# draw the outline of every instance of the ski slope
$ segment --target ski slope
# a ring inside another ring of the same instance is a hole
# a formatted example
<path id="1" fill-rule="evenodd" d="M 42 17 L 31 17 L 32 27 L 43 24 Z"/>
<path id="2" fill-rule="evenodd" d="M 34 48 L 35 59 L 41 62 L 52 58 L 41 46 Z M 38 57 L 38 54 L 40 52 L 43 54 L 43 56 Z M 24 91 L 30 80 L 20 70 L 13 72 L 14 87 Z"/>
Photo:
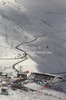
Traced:
<path id="1" fill-rule="evenodd" d="M 64 0 L 63 1 L 63 2 L 60 0 L 50 1 L 50 4 L 48 0 L 40 0 L 42 1 L 36 0 L 0 0 L 0 42 L 0 72 L 13 73 L 14 77 L 16 73 L 14 69 L 13 70 L 13 65 L 18 71 L 21 65 L 22 67 L 22 71 L 24 71 L 28 70 L 31 72 L 40 72 L 53 73 L 57 73 L 66 72 L 66 1 Z M 51 93 L 53 96 L 46 95 L 40 95 L 39 97 L 34 93 L 33 95 L 20 90 L 14 91 L 10 90 L 10 95 L 8 96 L 4 96 L 0 95 L 0 100 L 13 100 L 11 99 L 18 100 L 24 100 L 25 97 L 25 100 L 43 100 L 44 97 L 45 99 L 46 100 L 65 100 L 66 96 L 66 94 L 65 93 L 61 93 L 57 91 L 53 90 L 51 90 L 45 89 L 47 90 L 43 90 L 43 92 Z M 58 84 L 64 89 L 65 92 L 66 90 L 66 85 L 65 87 L 66 82 Z M 37 84 L 33 84 L 32 88 L 33 87 Z M 66 73 L 65 73 L 61 76 L 66 75 Z M 23 59 L 22 58 L 26 59 L 23 61 L 22 61 Z M 38 91 L 40 88 L 41 87 L 38 87 Z M 57 96 L 57 98 L 53 97 L 54 96 L 56 96 Z M 27 54 L 25 57 L 25 53 Z M 27 57 L 27 59 L 24 58 Z M 29 87 L 31 86 L 29 85 L 28 85 Z"/>

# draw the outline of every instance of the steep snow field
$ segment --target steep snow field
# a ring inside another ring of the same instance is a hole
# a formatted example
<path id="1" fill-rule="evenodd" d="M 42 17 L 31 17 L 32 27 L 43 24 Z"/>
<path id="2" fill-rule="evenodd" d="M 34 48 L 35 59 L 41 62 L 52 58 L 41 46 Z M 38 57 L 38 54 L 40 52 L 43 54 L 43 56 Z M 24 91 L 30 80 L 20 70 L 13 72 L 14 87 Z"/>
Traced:
<path id="1" fill-rule="evenodd" d="M 38 72 L 57 73 L 66 72 L 66 1 L 64 0 L 63 1 L 62 3 L 62 0 L 50 0 L 50 3 L 49 0 L 8 0 L 0 0 L 0 71 L 5 72 L 13 72 L 14 75 L 15 73 L 15 72 L 12 67 L 16 63 L 15 68 L 19 70 L 19 67 L 22 66 L 22 71 L 24 71 L 28 70 L 31 72 Z M 24 100 L 25 97 L 25 100 L 43 100 L 45 97 L 45 100 L 65 100 L 66 96 L 66 94 L 58 92 L 54 90 L 47 90 L 47 89 L 43 91 L 45 92 L 53 94 L 54 95 L 52 97 L 45 95 L 40 96 L 38 97 L 37 95 L 35 96 L 31 94 L 27 93 L 27 94 L 22 91 L 10 91 L 12 92 L 10 96 L 4 96 L 0 95 L 0 100 L 5 100 L 3 99 L 9 100 L 13 100 L 11 99 L 18 100 Z M 66 85 L 65 87 L 66 82 L 60 84 L 65 90 L 66 92 Z M 22 58 L 24 58 L 25 54 L 26 51 L 27 55 L 27 59 L 21 62 Z M 57 96 L 56 99 L 54 96 Z M 66 74 L 62 74 L 62 76 L 64 75 Z M 34 83 L 33 86 L 35 86 Z M 16 64 L 17 63 L 19 64 Z"/>
<path id="2" fill-rule="evenodd" d="M 25 26 L 25 30 L 34 36 L 38 38 L 37 39 L 34 43 L 30 44 L 25 44 L 26 48 L 28 48 L 29 54 L 32 59 L 37 62 L 39 71 L 48 72 L 65 72 L 66 70 L 66 60 L 65 62 L 66 54 L 66 46 L 65 48 L 66 40 L 66 5 L 65 7 L 66 1 L 64 0 L 63 1 L 63 2 L 59 0 L 51 0 L 49 3 L 49 0 L 27 0 L 29 1 L 25 0 L 18 0 L 20 1 L 16 0 L 21 4 L 23 5 L 28 9 L 28 13 L 32 15 L 30 15 L 31 17 L 30 22 L 31 22 L 30 24 Z M 33 52 L 33 56 L 32 54 Z M 35 57 L 34 55 L 35 53 Z"/>

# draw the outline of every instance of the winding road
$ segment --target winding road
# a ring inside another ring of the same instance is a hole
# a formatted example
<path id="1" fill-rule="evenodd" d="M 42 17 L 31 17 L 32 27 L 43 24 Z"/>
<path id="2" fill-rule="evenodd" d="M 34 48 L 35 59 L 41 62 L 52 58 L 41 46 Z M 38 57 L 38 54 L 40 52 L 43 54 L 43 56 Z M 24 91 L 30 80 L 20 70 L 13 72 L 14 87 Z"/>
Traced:
<path id="1" fill-rule="evenodd" d="M 22 43 L 16 46 L 15 48 L 20 51 L 24 52 L 24 57 L 23 55 L 20 59 L 22 60 L 16 63 L 12 66 L 15 71 L 19 72 L 15 67 L 16 65 L 28 59 L 27 54 L 25 51 L 19 48 L 21 45 L 30 43 L 34 42 L 39 38 L 36 38 L 32 40 L 31 41 Z"/>

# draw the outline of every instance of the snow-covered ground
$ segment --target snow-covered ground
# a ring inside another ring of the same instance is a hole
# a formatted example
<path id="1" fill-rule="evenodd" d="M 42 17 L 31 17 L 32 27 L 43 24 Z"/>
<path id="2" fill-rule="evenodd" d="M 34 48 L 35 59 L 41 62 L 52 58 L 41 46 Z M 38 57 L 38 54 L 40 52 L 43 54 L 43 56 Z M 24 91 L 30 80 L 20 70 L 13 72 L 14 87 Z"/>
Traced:
<path id="1" fill-rule="evenodd" d="M 22 66 L 22 71 L 24 71 L 28 70 L 31 72 L 40 72 L 53 73 L 57 73 L 66 72 L 66 1 L 64 0 L 63 1 L 62 3 L 62 0 L 50 0 L 50 3 L 49 0 L 8 0 L 0 0 L 0 72 L 8 72 L 6 73 L 13 72 L 14 75 L 15 73 L 15 72 L 13 68 L 12 68 L 15 63 L 15 68 L 19 70 L 19 67 Z M 42 92 L 47 92 L 49 95 L 51 92 L 52 96 L 46 95 L 37 96 L 34 92 L 33 96 L 31 92 L 31 94 L 23 92 L 24 91 L 12 91 L 12 90 L 8 93 L 12 92 L 11 95 L 7 96 L 4 96 L 0 95 L 0 100 L 5 100 L 3 99 L 9 100 L 13 100 L 11 99 L 18 100 L 24 100 L 25 97 L 25 100 L 43 100 L 45 97 L 45 100 L 57 100 L 57 99 L 61 100 L 65 100 L 66 96 L 66 94 L 58 92 L 54 90 L 49 90 L 47 89 Z M 65 87 L 66 82 L 58 84 L 66 91 L 66 87 L 66 85 Z M 23 61 L 22 62 L 22 58 L 25 58 L 25 51 L 27 54 L 27 59 Z M 63 73 L 62 76 L 65 75 L 66 75 L 66 73 Z M 35 85 L 34 83 L 32 87 L 36 86 Z M 38 89 L 40 88 L 38 85 Z M 53 97 L 56 96 L 58 97 Z"/>

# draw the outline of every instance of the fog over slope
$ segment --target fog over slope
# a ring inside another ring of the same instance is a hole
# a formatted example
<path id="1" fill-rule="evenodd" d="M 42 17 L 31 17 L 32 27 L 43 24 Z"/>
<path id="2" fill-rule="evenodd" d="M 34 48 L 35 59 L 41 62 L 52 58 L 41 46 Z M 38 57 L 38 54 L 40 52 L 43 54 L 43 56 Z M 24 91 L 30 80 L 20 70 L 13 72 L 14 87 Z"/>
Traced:
<path id="1" fill-rule="evenodd" d="M 39 62 L 41 61 L 38 61 L 39 70 L 41 71 L 45 70 L 43 71 L 47 71 L 47 69 L 49 73 L 49 71 L 53 72 L 56 71 L 54 72 L 58 71 L 56 72 L 61 71 L 59 72 L 64 71 L 66 71 L 66 65 L 65 67 L 66 63 L 65 61 L 66 57 L 66 32 L 65 34 L 66 30 L 66 2 L 65 0 L 61 1 L 63 0 L 40 0 L 42 1 L 38 0 L 21 0 L 23 1 L 19 0 L 20 1 L 16 0 L 21 3 L 22 3 L 23 6 L 27 8 L 29 13 L 33 14 L 35 17 L 34 19 L 35 21 L 38 20 L 40 21 L 40 23 L 38 27 L 40 28 L 38 30 L 37 28 L 37 24 L 35 27 L 35 23 L 34 21 L 33 24 L 34 22 L 33 26 L 34 25 L 33 27 L 32 25 L 32 32 L 30 28 L 31 28 L 31 27 L 27 28 L 26 29 L 29 33 L 35 35 L 36 37 L 37 33 L 40 33 L 42 36 L 42 34 L 46 36 L 45 39 L 39 38 L 41 42 L 41 43 L 39 41 L 38 45 L 41 45 L 42 42 L 42 45 L 44 49 L 45 50 L 46 50 L 45 47 L 45 45 L 48 45 L 50 49 L 51 52 L 52 50 L 52 55 L 44 55 L 43 57 L 44 61 L 43 65 L 42 62 L 43 61 Z M 39 58 L 38 56 L 37 59 L 35 61 Z M 43 66 L 45 67 L 43 68 L 42 66 Z M 47 41 L 46 39 L 47 37 Z M 35 19 L 36 18 L 38 19 Z M 40 62 L 40 65 L 39 63 Z M 54 70 L 51 70 L 52 69 Z"/>
<path id="2" fill-rule="evenodd" d="M 63 0 L 40 0 L 42 1 L 38 0 L 16 0 L 19 2 L 23 4 L 24 4 L 24 5 L 27 9 L 33 13 L 35 13 L 37 16 L 37 13 L 40 17 L 41 15 L 39 14 L 43 14 L 45 12 L 60 12 L 60 13 L 64 12 L 65 14 L 66 10 L 66 1 L 65 0 L 61 1 Z"/>

